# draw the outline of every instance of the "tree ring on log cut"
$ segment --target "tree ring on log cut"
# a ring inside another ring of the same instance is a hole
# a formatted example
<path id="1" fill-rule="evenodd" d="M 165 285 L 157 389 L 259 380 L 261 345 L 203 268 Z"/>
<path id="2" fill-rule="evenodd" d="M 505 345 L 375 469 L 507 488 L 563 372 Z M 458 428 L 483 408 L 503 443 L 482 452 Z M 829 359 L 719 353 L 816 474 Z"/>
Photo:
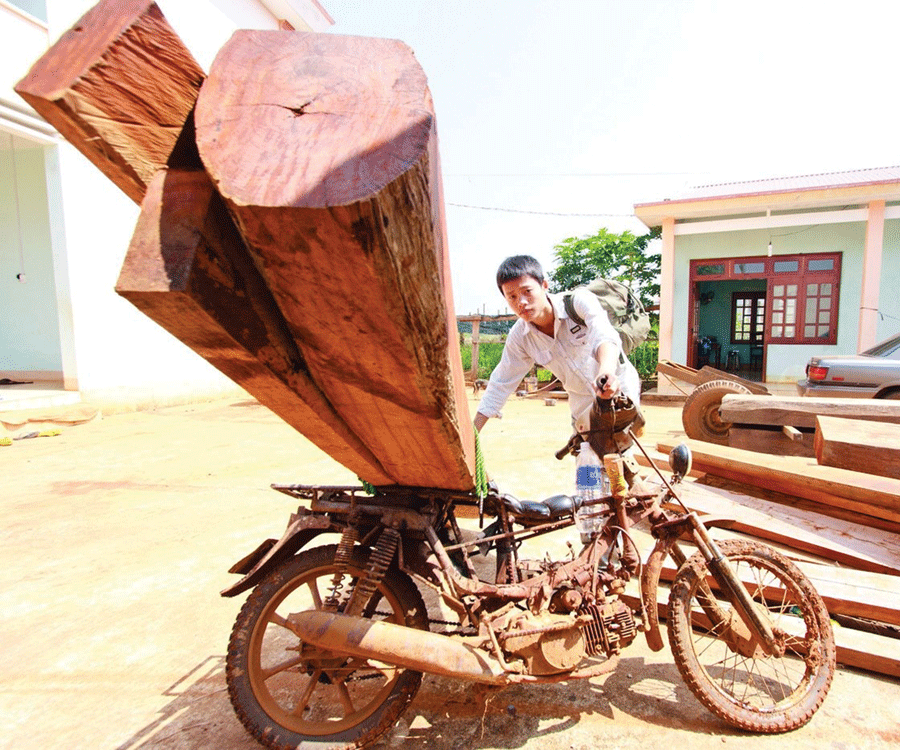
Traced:
<path id="1" fill-rule="evenodd" d="M 350 205 L 376 193 L 416 164 L 428 150 L 434 124 L 433 104 L 426 77 L 410 48 L 401 41 L 314 33 L 240 30 L 225 44 L 216 57 L 199 97 L 196 114 L 198 146 L 205 166 L 225 199 L 244 205 L 318 208 Z"/>
<path id="2" fill-rule="evenodd" d="M 720 408 L 724 396 L 728 394 L 750 394 L 749 389 L 736 382 L 724 380 L 714 380 L 698 385 L 687 398 L 683 407 L 682 418 L 683 427 L 688 437 L 712 443 L 727 445 L 731 423 L 722 419 Z"/>

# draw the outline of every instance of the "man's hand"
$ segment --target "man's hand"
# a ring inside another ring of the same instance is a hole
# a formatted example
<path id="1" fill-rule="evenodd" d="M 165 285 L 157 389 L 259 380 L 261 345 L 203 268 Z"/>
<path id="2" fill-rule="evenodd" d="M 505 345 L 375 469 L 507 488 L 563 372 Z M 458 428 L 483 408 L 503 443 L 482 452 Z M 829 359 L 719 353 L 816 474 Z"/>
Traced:
<path id="1" fill-rule="evenodd" d="M 620 384 L 616 375 L 619 357 L 619 350 L 616 345 L 608 341 L 604 341 L 597 349 L 596 356 L 599 365 L 597 377 L 593 385 L 596 395 L 602 399 L 612 399 L 620 389 Z"/>
<path id="2" fill-rule="evenodd" d="M 619 390 L 619 384 L 618 379 L 614 373 L 601 373 L 594 382 L 594 389 L 598 397 L 602 399 L 610 399 L 614 397 Z"/>

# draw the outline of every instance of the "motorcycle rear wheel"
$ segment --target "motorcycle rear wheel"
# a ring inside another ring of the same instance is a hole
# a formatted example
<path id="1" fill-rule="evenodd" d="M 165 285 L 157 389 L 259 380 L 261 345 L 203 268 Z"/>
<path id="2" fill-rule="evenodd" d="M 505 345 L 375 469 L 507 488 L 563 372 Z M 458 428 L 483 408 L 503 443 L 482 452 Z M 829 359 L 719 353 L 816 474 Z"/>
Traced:
<path id="1" fill-rule="evenodd" d="M 231 635 L 226 664 L 226 675 L 230 699 L 241 722 L 253 737 L 267 748 L 341 748 L 366 747 L 390 729 L 413 699 L 421 683 L 422 672 L 377 664 L 305 646 L 290 628 L 290 614 L 312 609 L 322 609 L 330 593 L 337 568 L 334 562 L 336 547 L 332 545 L 306 550 L 271 572 L 253 591 L 239 613 Z M 420 594 L 406 574 L 389 568 L 366 607 L 362 616 L 427 630 L 428 616 Z M 365 567 L 366 555 L 357 548 L 343 577 L 337 612 L 341 610 Z"/>
<path id="2" fill-rule="evenodd" d="M 752 654 L 742 655 L 728 643 L 727 621 L 738 617 L 731 603 L 714 582 L 700 553 L 693 555 L 678 571 L 670 592 L 668 634 L 676 665 L 690 689 L 703 705 L 728 723 L 745 730 L 762 733 L 779 733 L 793 730 L 807 723 L 822 703 L 830 687 L 836 665 L 836 651 L 829 617 L 823 601 L 805 575 L 788 559 L 764 545 L 746 541 L 728 540 L 719 543 L 719 547 L 751 595 L 759 610 L 770 622 L 778 640 L 786 646 L 782 656 L 768 656 L 758 648 Z M 715 601 L 702 603 L 705 583 L 711 588 Z M 725 616 L 713 622 L 715 612 Z"/>

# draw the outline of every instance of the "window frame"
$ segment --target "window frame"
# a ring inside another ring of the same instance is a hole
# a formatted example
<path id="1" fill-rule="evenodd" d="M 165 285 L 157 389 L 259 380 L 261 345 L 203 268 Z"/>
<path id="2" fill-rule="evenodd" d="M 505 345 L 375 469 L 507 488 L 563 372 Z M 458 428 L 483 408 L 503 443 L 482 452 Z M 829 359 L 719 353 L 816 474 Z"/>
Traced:
<path id="1" fill-rule="evenodd" d="M 820 253 L 702 259 L 690 260 L 690 282 L 693 290 L 699 281 L 734 281 L 766 278 L 765 324 L 763 341 L 755 343 L 774 344 L 809 344 L 832 345 L 837 343 L 842 252 Z M 791 336 L 785 335 L 786 322 L 773 324 L 773 312 L 778 318 L 774 303 L 779 299 L 794 299 L 794 329 Z M 785 286 L 797 285 L 796 295 L 792 298 L 783 293 L 776 297 L 775 288 L 780 285 Z M 782 265 L 796 262 L 796 271 L 776 271 L 776 264 Z M 812 299 L 817 301 L 812 307 L 816 320 L 806 321 Z M 821 337 L 818 332 L 823 325 L 829 326 L 827 335 Z M 821 323 L 821 313 L 829 310 L 827 323 Z M 824 270 L 814 267 L 830 261 L 831 267 Z M 734 308 L 732 303 L 732 337 L 734 332 Z M 826 294 L 822 294 L 822 284 L 828 285 Z M 808 335 L 808 326 L 813 326 L 812 335 Z M 773 330 L 779 330 L 781 335 L 773 336 Z M 821 300 L 828 300 L 827 304 L 821 304 Z"/>
<path id="2" fill-rule="evenodd" d="M 744 345 L 757 346 L 763 343 L 766 331 L 768 292 L 755 290 L 753 291 L 737 291 L 732 293 L 731 310 L 730 343 L 734 345 Z M 749 338 L 737 338 L 737 317 L 739 301 L 749 301 L 750 314 L 751 320 Z M 763 299 L 763 309 L 762 320 L 759 320 L 758 309 L 758 301 Z"/>

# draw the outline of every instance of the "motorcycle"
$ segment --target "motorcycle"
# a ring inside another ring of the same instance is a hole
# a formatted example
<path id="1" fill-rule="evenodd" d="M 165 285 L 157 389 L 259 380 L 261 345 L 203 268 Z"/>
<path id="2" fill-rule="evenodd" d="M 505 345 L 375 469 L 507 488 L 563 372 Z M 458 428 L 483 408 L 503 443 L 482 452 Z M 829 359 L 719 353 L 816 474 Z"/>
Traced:
<path id="1" fill-rule="evenodd" d="M 558 682 L 597 676 L 614 670 L 622 652 L 642 631 L 651 650 L 663 649 L 657 598 L 664 561 L 670 556 L 677 567 L 668 598 L 666 631 L 676 666 L 691 691 L 714 715 L 743 730 L 762 733 L 788 732 L 807 723 L 825 699 L 835 671 L 835 645 L 828 612 L 812 584 L 789 559 L 760 543 L 736 540 L 714 541 L 704 520 L 681 504 L 676 487 L 690 470 L 690 451 L 682 444 L 670 455 L 671 481 L 657 469 L 659 485 L 641 477 L 627 447 L 642 450 L 631 418 L 625 426 L 608 423 L 603 443 L 611 493 L 579 507 L 578 499 L 562 494 L 543 501 L 522 501 L 489 485 L 486 495 L 429 488 L 329 486 L 273 484 L 273 488 L 302 502 L 279 541 L 271 538 L 229 570 L 243 578 L 221 593 L 228 598 L 252 589 L 235 622 L 228 649 L 226 671 L 229 696 L 239 719 L 258 743 L 270 748 L 366 747 L 393 727 L 415 696 L 425 672 L 470 681 L 489 687 Z M 526 560 L 519 552 L 524 542 L 573 525 L 576 512 L 595 521 L 578 551 L 570 544 L 565 559 Z M 648 527 L 656 542 L 643 564 L 631 530 L 638 524 Z M 458 519 L 477 516 L 481 530 L 464 532 Z M 336 544 L 307 547 L 322 534 L 340 535 Z M 639 582 L 639 596 L 629 596 L 625 588 L 630 579 Z M 482 572 L 489 554 L 496 556 L 492 571 Z M 681 543 L 691 543 L 697 551 L 688 556 Z"/>

